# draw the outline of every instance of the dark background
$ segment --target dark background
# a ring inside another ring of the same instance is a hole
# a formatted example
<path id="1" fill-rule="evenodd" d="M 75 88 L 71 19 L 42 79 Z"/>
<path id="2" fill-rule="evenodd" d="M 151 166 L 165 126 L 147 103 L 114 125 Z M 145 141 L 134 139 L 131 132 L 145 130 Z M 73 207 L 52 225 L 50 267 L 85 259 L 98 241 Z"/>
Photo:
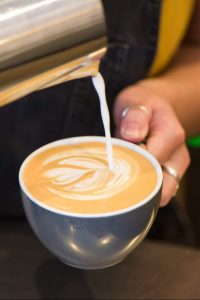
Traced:
<path id="1" fill-rule="evenodd" d="M 192 148 L 190 149 L 191 159 L 191 164 L 187 173 L 184 179 L 184 188 L 185 196 L 184 194 L 185 199 L 182 199 L 184 205 L 189 216 L 196 236 L 197 246 L 200 247 L 200 148 Z"/>

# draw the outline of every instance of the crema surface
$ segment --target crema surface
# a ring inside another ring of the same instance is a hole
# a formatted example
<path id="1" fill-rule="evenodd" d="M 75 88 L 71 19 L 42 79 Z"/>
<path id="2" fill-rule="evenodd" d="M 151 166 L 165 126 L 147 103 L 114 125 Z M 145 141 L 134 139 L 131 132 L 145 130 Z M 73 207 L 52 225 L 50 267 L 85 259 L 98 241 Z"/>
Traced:
<path id="1" fill-rule="evenodd" d="M 107 159 L 105 144 L 98 142 L 83 142 L 78 144 L 55 146 L 45 150 L 32 157 L 27 163 L 22 174 L 25 185 L 29 193 L 40 202 L 57 209 L 68 212 L 88 214 L 105 213 L 120 210 L 126 208 L 143 200 L 147 195 L 153 191 L 157 181 L 157 176 L 153 166 L 146 158 L 130 149 L 117 145 L 113 145 L 113 169 L 109 170 Z"/>

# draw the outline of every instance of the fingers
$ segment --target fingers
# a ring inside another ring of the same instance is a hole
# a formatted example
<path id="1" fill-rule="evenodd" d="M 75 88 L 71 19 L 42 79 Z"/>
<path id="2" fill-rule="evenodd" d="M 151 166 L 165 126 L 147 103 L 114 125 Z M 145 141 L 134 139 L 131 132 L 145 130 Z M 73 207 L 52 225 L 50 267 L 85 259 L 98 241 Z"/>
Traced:
<path id="1" fill-rule="evenodd" d="M 177 148 L 185 142 L 185 133 L 178 121 L 172 110 L 164 103 L 162 108 L 158 108 L 154 113 L 153 118 L 150 125 L 150 129 L 146 145 L 149 152 L 151 152 L 157 159 L 161 165 L 164 164 L 175 150 Z"/>
<path id="2" fill-rule="evenodd" d="M 127 98 L 120 97 L 115 109 L 116 131 L 116 136 L 124 139 L 134 143 L 138 143 L 143 142 L 145 139 L 148 151 L 152 153 L 158 160 L 162 164 L 166 161 L 171 153 L 180 145 L 185 142 L 185 135 L 184 131 L 178 121 L 176 116 L 168 103 L 161 99 L 154 98 L 154 100 L 149 101 L 145 101 L 135 104 L 127 101 Z M 140 108 L 145 106 L 147 111 Z M 123 111 L 127 113 L 122 117 Z"/>
<path id="3" fill-rule="evenodd" d="M 134 105 L 134 106 L 127 107 L 123 112 L 120 127 L 120 131 L 119 133 L 122 138 L 131 142 L 138 143 L 144 140 L 148 133 L 149 128 L 150 112 L 145 106 Z"/>
<path id="4" fill-rule="evenodd" d="M 175 169 L 179 175 L 180 179 L 186 171 L 190 163 L 190 158 L 189 153 L 185 144 L 183 144 L 175 150 L 170 157 L 165 163 L 165 165 L 169 166 Z M 176 193 L 177 189 L 177 182 L 175 178 L 171 175 L 169 175 L 165 170 L 163 173 L 163 187 L 161 201 L 160 206 L 165 206 Z"/>
<path id="5" fill-rule="evenodd" d="M 172 152 L 168 158 L 168 160 L 163 163 L 165 165 L 173 168 L 177 173 L 179 178 L 181 179 L 186 171 L 190 164 L 190 157 L 189 152 L 185 143 L 182 143 L 176 150 L 172 151 Z M 179 182 L 173 176 L 169 174 L 165 171 L 163 171 L 163 185 L 161 199 L 160 206 L 162 207 L 167 205 L 173 196 L 175 196 L 177 191 L 177 187 L 179 186 Z M 148 150 L 146 144 L 141 143 L 140 146 L 146 150 Z"/>
<path id="6" fill-rule="evenodd" d="M 185 133 L 169 103 L 147 89 L 147 90 L 142 87 L 136 87 L 127 89 L 119 95 L 115 104 L 114 114 L 116 125 L 116 133 L 117 137 L 122 138 L 131 142 L 142 144 L 145 140 L 145 144 L 141 145 L 148 150 L 151 154 L 157 158 L 161 166 L 165 164 L 175 169 L 181 178 L 189 166 L 190 160 L 189 154 L 185 144 Z M 163 185 L 162 196 L 160 206 L 165 206 L 176 192 L 177 186 L 176 178 L 164 171 L 163 178 Z M 147 108 L 147 112 L 143 109 L 140 108 L 144 106 Z M 125 111 L 124 115 L 121 111 Z"/>
<path id="7" fill-rule="evenodd" d="M 152 121 L 150 112 L 142 109 L 138 106 L 130 106 L 123 114 L 120 126 L 120 130 L 118 130 L 118 135 L 127 140 L 137 143 L 141 143 L 148 135 L 148 139 L 146 141 L 146 145 L 142 143 L 142 146 L 152 153 L 157 158 L 161 165 L 164 164 L 175 169 L 181 179 L 189 165 L 190 161 L 189 153 L 185 144 L 185 135 L 181 127 L 173 113 L 166 108 L 164 113 L 160 116 L 160 110 L 158 116 L 154 113 L 154 118 Z M 163 188 L 160 206 L 165 206 L 176 193 L 177 189 L 177 181 L 173 176 L 164 171 L 163 176 Z"/>

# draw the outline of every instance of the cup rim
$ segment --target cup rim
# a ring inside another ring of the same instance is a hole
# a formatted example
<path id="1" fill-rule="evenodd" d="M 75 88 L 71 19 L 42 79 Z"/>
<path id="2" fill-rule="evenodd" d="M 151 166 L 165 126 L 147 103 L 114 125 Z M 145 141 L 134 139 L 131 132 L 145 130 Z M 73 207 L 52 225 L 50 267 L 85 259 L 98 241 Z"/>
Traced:
<path id="1" fill-rule="evenodd" d="M 162 186 L 163 176 L 162 168 L 157 160 L 151 153 L 137 145 L 130 142 L 112 137 L 112 143 L 116 145 L 120 145 L 132 150 L 144 156 L 153 166 L 157 176 L 157 182 L 152 192 L 146 197 L 141 201 L 126 208 L 121 209 L 110 212 L 104 213 L 78 213 L 63 211 L 59 209 L 54 208 L 48 205 L 43 203 L 35 198 L 27 189 L 23 179 L 23 172 L 26 165 L 31 159 L 39 153 L 43 151 L 52 147 L 62 145 L 75 144 L 85 142 L 101 142 L 105 144 L 106 140 L 104 136 L 80 136 L 78 137 L 74 137 L 62 139 L 49 143 L 37 149 L 27 156 L 21 165 L 19 172 L 19 176 L 18 176 L 20 187 L 23 193 L 33 202 L 39 206 L 47 210 L 61 215 L 82 218 L 95 218 L 110 217 L 127 213 L 140 207 L 151 201 L 159 191 Z"/>

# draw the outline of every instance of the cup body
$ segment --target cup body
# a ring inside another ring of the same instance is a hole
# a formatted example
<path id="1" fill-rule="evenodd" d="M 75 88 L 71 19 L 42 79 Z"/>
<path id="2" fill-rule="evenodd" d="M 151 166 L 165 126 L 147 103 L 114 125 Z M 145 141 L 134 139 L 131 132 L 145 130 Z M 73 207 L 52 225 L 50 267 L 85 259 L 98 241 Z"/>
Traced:
<path id="1" fill-rule="evenodd" d="M 37 151 L 41 151 L 54 146 L 73 143 L 87 142 L 94 141 L 106 142 L 104 137 L 77 137 L 62 140 L 46 145 L 33 153 L 25 160 L 20 169 L 19 178 L 22 195 L 23 204 L 27 218 L 33 230 L 37 236 L 46 247 L 63 262 L 74 267 L 85 269 L 93 269 L 104 268 L 116 264 L 124 259 L 144 238 L 151 227 L 156 215 L 160 202 L 162 183 L 162 171 L 158 163 L 154 157 L 145 150 L 140 147 L 124 141 L 112 138 L 113 144 L 118 144 L 131 149 L 145 156 L 151 162 L 155 169 L 157 176 L 157 183 L 155 188 L 151 194 L 140 202 L 128 208 L 110 213 L 98 214 L 77 214 L 60 211 L 43 204 L 29 194 L 23 182 L 23 170 L 30 158 L 37 154 Z"/>

